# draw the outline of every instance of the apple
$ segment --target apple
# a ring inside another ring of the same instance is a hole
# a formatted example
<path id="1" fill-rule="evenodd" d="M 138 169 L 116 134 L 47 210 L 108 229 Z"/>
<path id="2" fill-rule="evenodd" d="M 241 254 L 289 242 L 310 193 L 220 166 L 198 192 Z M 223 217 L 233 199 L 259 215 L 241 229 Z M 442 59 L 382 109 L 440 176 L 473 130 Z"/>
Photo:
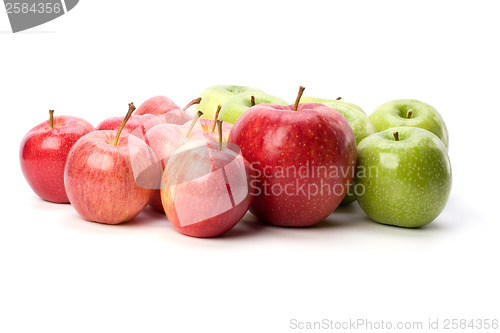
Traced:
<path id="1" fill-rule="evenodd" d="M 143 141 L 133 135 L 121 132 L 135 108 L 130 102 L 128 113 L 118 131 L 105 130 L 88 133 L 77 141 L 69 152 L 64 173 L 65 188 L 70 202 L 81 217 L 87 220 L 108 224 L 116 224 L 130 220 L 139 214 L 152 198 L 155 189 L 159 187 L 158 180 L 162 171 L 150 147 Z"/>
<path id="2" fill-rule="evenodd" d="M 171 155 L 181 146 L 191 140 L 205 140 L 205 132 L 195 126 L 198 119 L 203 113 L 199 110 L 196 117 L 190 122 L 183 125 L 173 124 L 160 124 L 153 127 L 146 132 L 145 137 L 145 141 L 150 147 L 158 160 L 164 169 Z M 161 202 L 160 190 L 157 189 L 150 202 L 151 207 L 160 212 L 164 212 L 163 206 Z M 162 177 L 159 174 L 159 179 Z"/>
<path id="3" fill-rule="evenodd" d="M 261 90 L 254 88 L 245 86 L 231 85 L 215 85 L 207 88 L 200 94 L 201 102 L 197 106 L 197 110 L 201 110 L 204 114 L 203 118 L 213 119 L 218 106 L 218 105 L 222 105 L 231 97 L 242 93 L 249 92 L 260 92 Z"/>
<path id="4" fill-rule="evenodd" d="M 252 200 L 252 170 L 249 164 L 242 156 L 237 147 L 227 143 L 207 141 L 191 141 L 179 148 L 170 158 L 164 171 L 163 181 L 165 185 L 161 190 L 161 197 L 167 217 L 176 230 L 185 235 L 196 237 L 214 237 L 222 235 L 234 227 L 243 217 L 246 213 Z M 222 138 L 221 121 L 218 120 L 220 137 Z"/>
<path id="5" fill-rule="evenodd" d="M 168 123 L 179 124 L 183 124 L 194 117 L 186 111 L 189 107 L 200 102 L 201 98 L 195 99 L 188 104 L 183 108 L 180 107 L 176 104 L 169 98 L 165 96 L 155 96 L 148 99 L 139 106 L 134 113 L 134 115 L 142 115 L 149 114 L 160 117 L 162 120 L 162 122 Z"/>
<path id="6" fill-rule="evenodd" d="M 131 115 L 123 129 L 123 133 L 127 133 L 132 134 L 144 140 L 144 136 L 147 130 L 158 124 L 165 123 L 165 120 L 160 116 L 156 116 L 152 114 L 148 114 L 136 115 Z M 107 118 L 97 125 L 97 130 L 109 130 L 114 131 L 118 130 L 123 122 L 125 117 L 121 116 L 122 117 L 115 117 Z"/>
<path id="7" fill-rule="evenodd" d="M 359 106 L 353 103 L 344 101 L 341 97 L 338 97 L 334 100 L 330 99 L 326 99 L 308 96 L 306 96 L 301 98 L 301 103 L 313 102 L 326 104 L 327 105 L 330 103 L 338 103 L 350 106 L 360 111 L 366 115 L 365 111 Z M 339 105 L 337 104 L 336 104 L 334 105 Z"/>
<path id="8" fill-rule="evenodd" d="M 376 132 L 374 127 L 368 118 L 365 113 L 345 102 L 338 100 L 328 100 L 311 97 L 301 97 L 301 103 L 305 101 L 312 102 L 322 103 L 340 112 L 346 119 L 354 133 L 356 144 L 366 137 Z M 346 205 L 356 201 L 356 196 L 354 192 L 354 187 L 352 182 L 346 195 L 340 205 Z"/>
<path id="9" fill-rule="evenodd" d="M 395 127 L 372 135 L 364 139 L 358 146 L 358 162 L 355 183 L 357 199 L 361 207 L 371 219 L 379 223 L 411 228 L 421 227 L 433 221 L 441 213 L 445 206 L 450 193 L 452 181 L 452 174 L 450 162 L 445 145 L 437 136 L 426 130 L 415 127 Z"/>
<path id="10" fill-rule="evenodd" d="M 354 134 L 344 116 L 337 111 L 323 104 L 315 103 L 299 103 L 300 97 L 304 88 L 302 86 L 294 105 L 277 105 L 263 104 L 254 106 L 245 112 L 235 123 L 230 134 L 229 141 L 239 146 L 244 157 L 256 172 L 256 195 L 249 210 L 260 219 L 275 225 L 301 227 L 314 225 L 327 217 L 339 205 L 346 193 L 353 176 L 356 160 L 356 144 Z"/>
<path id="11" fill-rule="evenodd" d="M 222 106 L 219 117 L 222 120 L 233 124 L 240 116 L 244 112 L 251 107 L 260 104 L 273 104 L 286 105 L 290 104 L 278 97 L 262 92 L 245 92 L 247 93 L 242 93 L 229 98 Z"/>
<path id="12" fill-rule="evenodd" d="M 53 116 L 53 110 L 49 110 L 49 119 L 31 129 L 23 138 L 20 147 L 20 162 L 23 174 L 29 185 L 38 196 L 47 201 L 58 203 L 68 203 L 69 201 L 64 186 L 64 169 L 67 156 L 71 148 L 78 139 L 84 135 L 96 129 L 88 122 L 80 118 L 71 116 Z"/>
<path id="13" fill-rule="evenodd" d="M 417 127 L 425 129 L 435 134 L 442 140 L 446 147 L 448 147 L 448 132 L 444 120 L 435 108 L 423 102 L 412 99 L 399 99 L 388 102 L 377 107 L 369 117 L 378 133 L 392 127 L 404 126 Z"/>
<path id="14" fill-rule="evenodd" d="M 199 119 L 195 126 L 197 128 L 202 130 L 205 134 L 207 140 L 211 140 L 217 142 L 219 134 L 216 130 L 215 132 L 218 116 L 221 109 L 221 106 L 219 105 L 214 116 L 214 119 L 209 119 L 203 118 Z M 233 124 L 232 123 L 222 122 L 222 142 L 228 142 L 229 134 L 232 128 Z M 188 123 L 184 124 L 188 126 Z"/>

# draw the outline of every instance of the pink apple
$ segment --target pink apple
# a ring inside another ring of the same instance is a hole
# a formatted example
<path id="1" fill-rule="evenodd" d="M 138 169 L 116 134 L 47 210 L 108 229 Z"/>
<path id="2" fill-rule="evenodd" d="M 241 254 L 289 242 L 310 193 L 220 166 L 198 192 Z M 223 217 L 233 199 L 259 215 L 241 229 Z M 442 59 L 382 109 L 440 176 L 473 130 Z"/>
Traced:
<path id="1" fill-rule="evenodd" d="M 153 127 L 146 132 L 145 140 L 151 148 L 159 161 L 164 169 L 171 155 L 181 146 L 191 140 L 205 140 L 205 133 L 200 129 L 195 127 L 195 123 L 202 114 L 199 110 L 196 117 L 191 121 L 183 125 L 171 124 L 160 124 Z M 150 203 L 151 207 L 160 212 L 165 212 L 161 201 L 160 190 L 158 189 L 155 193 Z"/>
<path id="2" fill-rule="evenodd" d="M 186 111 L 191 105 L 199 103 L 201 99 L 196 99 L 190 102 L 186 107 L 182 108 L 177 105 L 169 98 L 165 96 L 155 96 L 150 98 L 141 104 L 137 109 L 133 115 L 138 115 L 151 114 L 156 116 L 160 116 L 164 119 L 164 123 L 183 124 L 193 119 L 192 115 L 186 112 Z"/>
<path id="3" fill-rule="evenodd" d="M 222 106 L 219 105 L 215 113 L 214 119 L 210 119 L 202 118 L 195 124 L 196 128 L 200 129 L 205 132 L 208 140 L 212 140 L 217 142 L 219 134 L 216 130 L 216 122 Z M 226 122 L 222 122 L 222 142 L 228 142 L 229 134 L 232 128 L 233 124 Z M 189 125 L 188 121 L 185 125 Z"/>
<path id="4" fill-rule="evenodd" d="M 163 117 L 150 114 L 145 114 L 143 115 L 132 115 L 128 120 L 124 128 L 123 127 L 123 132 L 135 135 L 139 138 L 144 140 L 144 136 L 147 131 L 154 126 L 163 123 L 165 123 L 165 119 Z M 104 120 L 97 125 L 97 130 L 111 130 L 115 131 L 119 128 L 123 121 L 125 117 L 121 116 L 122 117 L 112 117 Z"/>
<path id="5" fill-rule="evenodd" d="M 239 146 L 243 156 L 251 164 L 257 175 L 258 181 L 256 195 L 250 208 L 251 212 L 261 219 L 275 225 L 300 227 L 314 225 L 327 217 L 339 204 L 345 195 L 353 176 L 356 160 L 356 144 L 353 132 L 345 118 L 337 111 L 325 105 L 316 103 L 298 104 L 303 88 L 301 87 L 296 103 L 288 106 L 259 104 L 248 109 L 235 123 L 230 134 L 229 141 Z"/>
<path id="6" fill-rule="evenodd" d="M 208 137 L 217 142 L 218 138 L 218 132 L 214 130 L 214 129 L 213 125 L 215 121 L 210 119 L 203 118 L 199 120 L 199 125 L 197 125 L 197 127 L 204 131 Z M 223 142 L 227 142 L 233 125 L 232 123 L 224 122 L 223 121 L 222 128 L 222 132 L 223 130 L 222 137 L 223 135 L 222 140 Z"/>
<path id="7" fill-rule="evenodd" d="M 57 203 L 65 203 L 69 202 L 64 186 L 64 168 L 68 153 L 73 145 L 79 138 L 95 129 L 92 125 L 83 119 L 71 116 L 61 116 L 53 117 L 53 109 L 50 112 L 50 119 L 36 126 L 30 130 L 22 140 L 20 148 L 20 162 L 23 173 L 28 183 L 36 194 L 45 200 Z"/>
<path id="8" fill-rule="evenodd" d="M 243 217 L 247 211 L 252 201 L 252 188 L 251 184 L 253 175 L 250 166 L 239 152 L 237 147 L 220 143 L 194 140 L 187 143 L 179 148 L 170 158 L 164 171 L 163 181 L 166 185 L 161 190 L 161 197 L 167 217 L 173 226 L 182 234 L 195 237 L 214 237 L 222 235 L 234 227 Z"/>
<path id="9" fill-rule="evenodd" d="M 128 118 L 135 108 L 131 102 L 127 116 L 118 131 L 104 130 L 89 133 L 76 142 L 69 153 L 65 168 L 64 178 L 66 191 L 71 203 L 78 213 L 86 220 L 109 224 L 117 224 L 131 219 L 139 214 L 152 198 L 154 191 L 158 186 L 158 180 L 161 170 L 151 149 L 146 143 L 135 136 L 127 133 L 121 133 Z"/>

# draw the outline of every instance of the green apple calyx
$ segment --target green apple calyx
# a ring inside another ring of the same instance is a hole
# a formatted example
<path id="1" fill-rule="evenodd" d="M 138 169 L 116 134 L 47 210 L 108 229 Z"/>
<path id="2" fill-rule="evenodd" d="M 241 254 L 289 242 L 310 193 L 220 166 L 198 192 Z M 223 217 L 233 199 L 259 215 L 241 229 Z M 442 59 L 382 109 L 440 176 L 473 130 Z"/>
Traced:
<path id="1" fill-rule="evenodd" d="M 396 130 L 394 133 L 393 131 L 393 134 L 395 141 L 399 141 L 399 134 Z"/>

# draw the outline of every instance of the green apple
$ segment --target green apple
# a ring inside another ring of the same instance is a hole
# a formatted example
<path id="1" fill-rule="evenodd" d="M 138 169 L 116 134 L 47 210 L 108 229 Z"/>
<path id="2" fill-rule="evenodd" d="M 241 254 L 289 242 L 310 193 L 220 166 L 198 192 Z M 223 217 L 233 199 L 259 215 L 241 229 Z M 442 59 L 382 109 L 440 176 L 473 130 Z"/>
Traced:
<path id="1" fill-rule="evenodd" d="M 448 134 L 446 126 L 443 119 L 436 109 L 426 103 L 412 99 L 400 99 L 391 101 L 377 107 L 369 117 L 378 132 L 385 130 L 392 127 L 403 126 L 417 127 L 425 129 L 433 133 L 442 140 L 446 147 L 448 147 Z"/>
<path id="2" fill-rule="evenodd" d="M 340 112 L 346 119 L 353 131 L 356 139 L 356 144 L 358 144 L 366 137 L 376 132 L 374 127 L 364 112 L 339 100 L 328 100 L 311 97 L 304 97 L 300 99 L 301 103 L 309 102 L 322 103 Z M 350 188 L 341 203 L 341 205 L 346 205 L 356 201 L 353 184 L 351 184 Z"/>
<path id="3" fill-rule="evenodd" d="M 215 85 L 207 88 L 200 94 L 201 102 L 197 105 L 196 109 L 203 112 L 202 118 L 214 119 L 215 113 L 217 109 L 218 105 L 222 105 L 230 98 L 236 95 L 247 92 L 260 92 L 260 89 L 245 86 L 231 85 Z"/>
<path id="4" fill-rule="evenodd" d="M 420 227 L 434 221 L 444 208 L 450 193 L 452 181 L 452 175 L 450 162 L 445 145 L 437 136 L 426 130 L 415 127 L 395 127 L 372 135 L 362 140 L 358 146 L 357 167 L 355 182 L 355 192 L 360 206 L 372 220 L 384 224 L 413 228 Z"/>
<path id="5" fill-rule="evenodd" d="M 311 102 L 320 103 L 326 104 L 332 102 L 344 104 L 352 107 L 360 111 L 365 114 L 366 114 L 364 110 L 359 106 L 353 103 L 347 102 L 343 100 L 339 96 L 338 98 L 334 100 L 330 99 L 317 98 L 317 97 L 306 96 L 301 98 L 300 102 L 303 103 Z"/>
<path id="6" fill-rule="evenodd" d="M 218 118 L 226 122 L 232 123 L 234 124 L 241 114 L 249 108 L 255 105 L 260 104 L 288 105 L 289 103 L 278 97 L 262 92 L 247 92 L 236 95 L 230 98 L 223 104 Z"/>

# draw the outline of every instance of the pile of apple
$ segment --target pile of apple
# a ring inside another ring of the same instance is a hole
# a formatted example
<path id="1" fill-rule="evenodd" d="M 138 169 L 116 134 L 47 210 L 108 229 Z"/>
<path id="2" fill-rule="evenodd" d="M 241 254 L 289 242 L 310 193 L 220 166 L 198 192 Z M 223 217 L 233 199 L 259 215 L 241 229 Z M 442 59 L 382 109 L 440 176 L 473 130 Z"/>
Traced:
<path id="1" fill-rule="evenodd" d="M 279 226 L 305 227 L 314 225 L 328 217 L 338 206 L 358 201 L 360 206 L 372 220 L 380 223 L 405 227 L 420 227 L 433 221 L 445 207 L 451 188 L 451 167 L 447 152 L 448 136 L 444 121 L 432 106 L 416 100 L 395 100 L 381 105 L 368 117 L 360 107 L 337 98 L 332 100 L 301 96 L 305 88 L 300 87 L 295 103 L 290 104 L 280 98 L 251 87 L 217 85 L 208 88 L 183 109 L 165 96 L 152 97 L 136 108 L 131 102 L 126 116 L 105 119 L 95 128 L 85 120 L 71 116 L 54 116 L 51 109 L 48 120 L 31 129 L 21 141 L 20 158 L 23 174 L 34 192 L 44 200 L 57 203 L 70 203 L 81 217 L 88 221 L 116 224 L 133 219 L 148 205 L 165 214 L 172 225 L 183 234 L 196 237 L 214 237 L 226 233 L 241 220 L 248 210 L 262 221 Z M 195 105 L 195 113 L 188 109 Z"/>

